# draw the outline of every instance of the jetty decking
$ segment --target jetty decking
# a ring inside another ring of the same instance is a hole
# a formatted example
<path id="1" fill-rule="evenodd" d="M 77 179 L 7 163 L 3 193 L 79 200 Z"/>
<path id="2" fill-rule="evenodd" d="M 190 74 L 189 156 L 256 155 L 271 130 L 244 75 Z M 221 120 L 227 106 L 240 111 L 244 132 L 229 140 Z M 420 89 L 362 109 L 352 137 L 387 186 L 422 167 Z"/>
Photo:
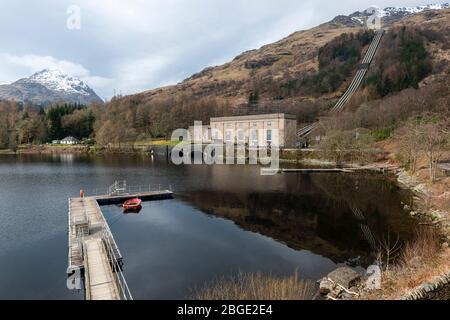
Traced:
<path id="1" fill-rule="evenodd" d="M 103 244 L 101 239 L 91 239 L 84 242 L 84 251 L 86 267 L 88 271 L 85 275 L 86 291 L 86 300 L 120 300 L 119 290 L 115 282 L 111 266 Z"/>
<path id="2" fill-rule="evenodd" d="M 394 172 L 399 169 L 397 166 L 388 164 L 373 164 L 365 166 L 356 167 L 358 166 L 353 167 L 339 168 L 283 168 L 278 170 L 278 173 L 300 173 L 304 174 L 323 173 L 349 173 L 366 172 L 385 173 Z M 262 169 L 269 171 L 274 169 Z"/>
<path id="3" fill-rule="evenodd" d="M 132 193 L 127 193 L 69 199 L 68 224 L 68 263 L 67 274 L 71 275 L 75 273 L 84 274 L 85 298 L 89 300 L 108 300 L 133 299 L 122 273 L 123 258 L 107 222 L 100 208 L 100 204 L 110 204 L 121 203 L 128 199 L 138 197 L 145 201 L 152 200 L 161 200 L 174 197 L 172 191 L 165 190 Z"/>

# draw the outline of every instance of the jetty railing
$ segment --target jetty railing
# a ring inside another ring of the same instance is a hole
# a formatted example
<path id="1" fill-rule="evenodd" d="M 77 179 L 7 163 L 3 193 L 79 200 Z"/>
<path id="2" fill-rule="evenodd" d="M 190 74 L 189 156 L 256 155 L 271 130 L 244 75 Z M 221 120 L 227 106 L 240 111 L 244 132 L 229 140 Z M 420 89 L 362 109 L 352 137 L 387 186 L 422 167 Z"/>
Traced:
<path id="1" fill-rule="evenodd" d="M 110 262 L 113 273 L 114 279 L 118 289 L 121 300 L 133 300 L 133 298 L 125 278 L 123 274 L 122 267 L 121 259 L 117 256 L 111 241 L 110 237 L 108 236 L 109 232 L 105 229 L 104 231 L 102 239 L 108 257 Z"/>
<path id="2" fill-rule="evenodd" d="M 125 193 L 127 188 L 127 184 L 126 180 L 122 180 L 120 181 L 115 181 L 108 189 L 108 195 L 119 195 Z"/>
<path id="3" fill-rule="evenodd" d="M 101 188 L 96 188 L 91 191 L 92 192 L 86 193 L 95 196 L 102 196 L 106 195 L 111 196 L 120 196 L 133 195 L 143 193 L 148 193 L 168 190 L 172 192 L 172 185 L 157 184 L 135 185 L 130 185 L 125 181 L 117 181 L 109 187 L 105 189 Z"/>

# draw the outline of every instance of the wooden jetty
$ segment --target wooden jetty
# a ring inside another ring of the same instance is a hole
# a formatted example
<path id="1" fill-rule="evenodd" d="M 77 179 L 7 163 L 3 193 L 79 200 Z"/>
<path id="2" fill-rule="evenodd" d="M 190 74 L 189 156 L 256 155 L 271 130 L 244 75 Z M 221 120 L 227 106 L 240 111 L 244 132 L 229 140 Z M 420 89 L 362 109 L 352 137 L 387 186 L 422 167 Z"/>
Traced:
<path id="1" fill-rule="evenodd" d="M 304 174 L 325 173 L 346 173 L 367 172 L 386 173 L 390 172 L 394 172 L 399 168 L 395 165 L 383 164 L 374 164 L 370 165 L 357 167 L 335 168 L 298 168 L 300 169 L 294 168 L 282 168 L 278 170 L 278 173 L 300 173 Z M 262 171 L 267 170 L 267 172 L 274 170 L 272 169 L 262 169 Z"/>
<path id="2" fill-rule="evenodd" d="M 69 198 L 68 225 L 68 265 L 67 272 L 69 276 L 76 274 L 84 276 L 84 291 L 86 300 L 126 300 L 133 299 L 122 272 L 123 258 L 107 222 L 100 208 L 100 204 L 110 204 L 121 203 L 128 199 L 138 197 L 145 201 L 168 199 L 174 197 L 171 190 L 163 190 L 131 193 L 127 193 L 126 188 L 119 192 L 113 192 L 109 195 L 74 198 Z"/>
<path id="3" fill-rule="evenodd" d="M 312 173 L 340 173 L 344 172 L 346 173 L 350 173 L 355 172 L 346 168 L 313 168 L 309 169 L 281 169 L 280 171 L 283 173 L 303 173 L 307 174 Z"/>
<path id="4" fill-rule="evenodd" d="M 120 300 L 119 291 L 113 276 L 113 271 L 106 253 L 105 248 L 101 239 L 92 239 L 84 241 L 84 257 L 86 269 L 90 271 L 85 273 L 85 295 L 87 300 Z"/>

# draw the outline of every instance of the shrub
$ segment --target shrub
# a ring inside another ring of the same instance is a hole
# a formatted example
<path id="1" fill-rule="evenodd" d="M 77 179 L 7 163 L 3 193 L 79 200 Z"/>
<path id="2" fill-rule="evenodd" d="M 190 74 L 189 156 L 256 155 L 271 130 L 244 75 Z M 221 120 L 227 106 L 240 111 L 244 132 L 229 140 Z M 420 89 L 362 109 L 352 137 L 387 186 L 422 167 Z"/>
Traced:
<path id="1" fill-rule="evenodd" d="M 440 250 L 440 243 L 438 234 L 436 230 L 431 228 L 422 228 L 417 231 L 416 238 L 412 241 L 407 243 L 404 248 L 402 253 L 401 260 L 402 267 L 406 268 L 417 267 L 424 263 L 432 260 L 436 257 Z"/>
<path id="2" fill-rule="evenodd" d="M 387 139 L 391 137 L 393 131 L 391 127 L 387 127 L 385 128 L 379 129 L 371 131 L 370 135 L 376 140 L 374 141 L 382 141 Z"/>
<path id="3" fill-rule="evenodd" d="M 221 278 L 207 285 L 195 293 L 194 298 L 200 300 L 312 300 L 315 296 L 317 291 L 313 282 L 300 279 L 296 272 L 293 276 L 285 277 L 277 277 L 270 275 L 264 275 L 260 272 L 254 273 L 240 273 L 238 275 L 230 278 Z"/>

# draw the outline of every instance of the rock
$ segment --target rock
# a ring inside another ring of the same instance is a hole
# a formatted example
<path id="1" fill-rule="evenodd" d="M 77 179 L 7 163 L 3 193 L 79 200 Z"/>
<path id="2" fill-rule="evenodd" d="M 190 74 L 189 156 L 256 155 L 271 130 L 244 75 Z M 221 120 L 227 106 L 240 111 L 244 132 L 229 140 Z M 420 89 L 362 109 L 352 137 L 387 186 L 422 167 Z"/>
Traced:
<path id="1" fill-rule="evenodd" d="M 360 274 L 352 269 L 347 267 L 341 267 L 330 273 L 327 277 L 328 278 L 332 280 L 332 281 L 341 285 L 347 289 L 357 285 L 361 280 L 361 274 Z"/>
<path id="2" fill-rule="evenodd" d="M 441 220 L 442 218 L 442 214 L 440 212 L 436 211 L 431 214 L 433 215 L 431 215 L 434 220 Z"/>
<path id="3" fill-rule="evenodd" d="M 340 298 L 342 293 L 344 290 L 341 288 L 337 286 L 336 285 L 327 296 L 328 297 L 330 297 L 336 299 Z"/>
<path id="4" fill-rule="evenodd" d="M 413 211 L 412 211 L 411 210 L 410 215 L 413 217 L 417 215 L 417 213 Z"/>
<path id="5" fill-rule="evenodd" d="M 325 278 L 321 280 L 319 286 L 319 290 L 320 294 L 325 295 L 329 294 L 334 288 L 335 287 L 334 284 Z"/>
<path id="6" fill-rule="evenodd" d="M 433 284 L 425 284 L 423 287 L 424 290 L 426 290 L 424 291 L 428 293 L 433 291 L 434 289 L 434 288 Z"/>
<path id="7" fill-rule="evenodd" d="M 404 209 L 403 207 L 404 211 L 409 211 L 410 210 L 410 206 L 406 205 L 404 205 Z"/>
<path id="8" fill-rule="evenodd" d="M 344 299 L 352 299 L 353 297 L 353 295 L 348 293 L 344 291 L 341 293 L 341 298 Z"/>
<path id="9" fill-rule="evenodd" d="M 260 68 L 264 66 L 270 66 L 272 65 L 280 59 L 281 58 L 275 55 L 267 55 L 257 60 L 249 60 L 244 63 L 245 68 L 250 69 L 256 69 Z"/>
<path id="10" fill-rule="evenodd" d="M 444 242 L 442 245 L 443 250 L 444 249 L 447 249 L 449 247 L 449 243 L 448 242 Z"/>
<path id="11" fill-rule="evenodd" d="M 427 194 L 428 192 L 427 185 L 425 184 L 418 184 L 420 185 L 416 185 L 413 189 L 413 191 L 417 192 L 418 193 Z"/>
<path id="12" fill-rule="evenodd" d="M 349 291 L 354 292 L 358 292 L 359 290 L 360 289 L 356 286 L 352 286 L 354 287 L 350 287 L 349 290 Z"/>

